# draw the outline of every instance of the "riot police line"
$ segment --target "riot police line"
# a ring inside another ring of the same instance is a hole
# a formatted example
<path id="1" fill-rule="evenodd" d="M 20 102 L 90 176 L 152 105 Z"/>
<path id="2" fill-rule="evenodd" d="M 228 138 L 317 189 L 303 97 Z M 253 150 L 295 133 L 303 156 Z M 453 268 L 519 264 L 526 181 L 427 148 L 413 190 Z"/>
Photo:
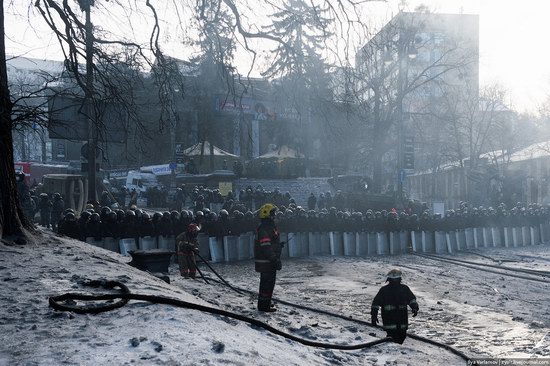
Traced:
<path id="1" fill-rule="evenodd" d="M 464 202 L 458 210 L 447 210 L 444 217 L 426 211 L 419 215 L 395 210 L 358 212 L 338 211 L 334 208 L 308 211 L 294 204 L 281 208 L 277 213 L 276 219 L 282 241 L 288 242 L 282 253 L 282 257 L 300 257 L 320 255 L 350 256 L 392 255 L 406 253 L 409 248 L 416 252 L 451 253 L 460 250 L 500 246 L 511 247 L 540 244 L 550 240 L 550 207 L 533 204 L 526 207 L 519 203 L 509 210 L 502 204 L 496 208 L 472 207 Z M 251 211 L 246 212 L 221 210 L 217 213 L 207 209 L 149 213 L 134 206 L 128 210 L 102 208 L 97 212 L 90 206 L 77 217 L 73 210 L 67 209 L 56 226 L 59 234 L 81 240 L 97 246 L 127 255 L 128 251 L 139 249 L 145 250 L 158 248 L 170 250 L 175 249 L 175 237 L 186 229 L 190 223 L 200 223 L 199 249 L 203 257 L 214 262 L 228 262 L 253 258 L 254 232 L 258 223 L 257 215 Z"/>

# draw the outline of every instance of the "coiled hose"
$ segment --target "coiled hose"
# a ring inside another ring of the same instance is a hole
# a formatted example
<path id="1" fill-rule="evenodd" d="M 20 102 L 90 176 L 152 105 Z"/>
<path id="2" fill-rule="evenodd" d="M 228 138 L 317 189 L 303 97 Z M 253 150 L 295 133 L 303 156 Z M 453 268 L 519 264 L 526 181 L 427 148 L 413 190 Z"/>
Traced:
<path id="1" fill-rule="evenodd" d="M 163 304 L 197 310 L 236 319 L 264 329 L 270 332 L 299 343 L 309 346 L 328 349 L 349 350 L 355 350 L 369 348 L 382 343 L 391 342 L 391 338 L 387 337 L 370 342 L 351 345 L 322 343 L 300 338 L 277 329 L 266 323 L 250 317 L 216 308 L 167 297 L 154 295 L 135 294 L 131 293 L 128 287 L 119 281 L 112 281 L 95 280 L 84 282 L 83 285 L 96 288 L 101 287 L 108 289 L 114 289 L 118 287 L 121 293 L 92 295 L 77 293 L 67 293 L 49 298 L 49 305 L 54 309 L 60 311 L 69 311 L 81 314 L 91 313 L 94 314 L 113 310 L 121 307 L 127 304 L 129 300 L 139 300 L 159 304 Z M 74 300 L 88 301 L 109 300 L 121 299 L 113 303 L 106 303 L 83 306 L 77 305 Z"/>

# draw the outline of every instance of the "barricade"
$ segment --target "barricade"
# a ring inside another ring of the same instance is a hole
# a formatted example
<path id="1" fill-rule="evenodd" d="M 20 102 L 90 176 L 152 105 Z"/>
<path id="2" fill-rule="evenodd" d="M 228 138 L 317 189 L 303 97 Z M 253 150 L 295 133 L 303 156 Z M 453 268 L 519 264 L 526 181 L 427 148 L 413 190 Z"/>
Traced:
<path id="1" fill-rule="evenodd" d="M 513 232 L 511 227 L 504 227 L 503 233 L 504 235 L 504 243 L 505 247 L 510 248 L 514 246 L 514 241 Z"/>
<path id="2" fill-rule="evenodd" d="M 308 236 L 309 256 L 317 256 L 321 254 L 321 252 L 320 233 L 316 232 L 311 232 L 307 234 L 309 235 Z"/>
<path id="3" fill-rule="evenodd" d="M 254 247 L 255 247 L 256 233 L 254 232 L 250 232 L 251 235 L 249 237 L 249 245 L 250 257 L 248 258 L 255 258 Z"/>
<path id="4" fill-rule="evenodd" d="M 106 237 L 104 238 L 103 239 L 103 248 L 118 253 L 120 252 L 119 241 L 112 237 Z"/>
<path id="5" fill-rule="evenodd" d="M 540 237 L 540 233 L 538 228 L 536 227 L 530 227 L 531 245 L 537 245 L 541 244 Z"/>
<path id="6" fill-rule="evenodd" d="M 522 238 L 522 231 L 520 227 L 514 227 L 512 228 L 513 238 L 513 246 L 516 247 L 522 246 L 523 239 Z"/>
<path id="7" fill-rule="evenodd" d="M 138 246 L 139 250 L 145 250 L 158 249 L 156 237 L 148 236 L 144 236 L 146 237 L 140 237 L 138 242 Z M 174 251 L 174 246 L 173 244 L 171 248 L 165 248 L 172 251 Z"/>
<path id="8" fill-rule="evenodd" d="M 467 228 L 464 230 L 465 236 L 465 248 L 467 249 L 471 249 L 475 248 L 474 237 L 474 232 L 473 228 Z"/>
<path id="9" fill-rule="evenodd" d="M 531 245 L 529 227 L 524 226 L 524 227 L 521 228 L 522 236 L 522 245 L 525 246 Z"/>
<path id="10" fill-rule="evenodd" d="M 392 255 L 400 254 L 401 252 L 400 248 L 401 248 L 399 232 L 393 231 L 389 233 L 389 254 Z"/>
<path id="11" fill-rule="evenodd" d="M 388 238 L 386 232 L 378 232 L 376 233 L 377 253 L 379 255 L 387 255 L 389 252 L 389 245 Z"/>
<path id="12" fill-rule="evenodd" d="M 549 238 L 547 234 L 548 233 L 547 228 L 547 224 L 543 223 L 541 223 L 540 225 L 539 223 L 540 233 L 540 238 L 542 242 L 543 243 L 545 244 Z"/>
<path id="13" fill-rule="evenodd" d="M 331 255 L 334 256 L 342 256 L 344 251 L 343 244 L 343 237 L 342 232 L 332 231 L 334 232 L 330 232 L 330 245 Z"/>
<path id="14" fill-rule="evenodd" d="M 230 262 L 237 261 L 238 259 L 238 236 L 225 236 L 224 238 L 223 236 L 224 252 L 224 258 L 225 262 Z"/>
<path id="15" fill-rule="evenodd" d="M 343 237 L 344 255 L 347 256 L 355 256 L 356 254 L 356 233 L 354 232 L 345 232 L 343 233 Z"/>
<path id="16" fill-rule="evenodd" d="M 476 227 L 473 228 L 474 243 L 474 247 L 475 249 L 483 247 L 483 232 L 482 228 Z"/>
<path id="17" fill-rule="evenodd" d="M 445 233 L 445 241 L 448 253 L 456 253 L 457 249 L 456 239 L 456 235 L 454 231 L 450 231 Z"/>
<path id="18" fill-rule="evenodd" d="M 119 243 L 120 249 L 120 253 L 124 256 L 129 256 L 129 252 L 137 250 L 138 246 L 137 248 L 136 239 L 134 238 L 123 238 L 125 239 L 120 239 Z"/>
<path id="19" fill-rule="evenodd" d="M 224 261 L 224 253 L 223 238 L 219 237 L 210 237 L 208 238 L 209 242 L 209 249 L 210 253 L 211 261 L 215 263 Z"/>
<path id="20" fill-rule="evenodd" d="M 408 253 L 409 247 L 409 232 L 407 231 L 399 231 L 399 235 L 400 249 L 402 254 Z"/>
<path id="21" fill-rule="evenodd" d="M 296 258 L 300 256 L 301 254 L 301 250 L 299 241 L 299 237 L 298 233 L 288 233 L 288 249 L 289 257 L 292 258 Z"/>
<path id="22" fill-rule="evenodd" d="M 367 256 L 368 252 L 368 236 L 366 232 L 357 232 L 356 235 L 356 255 L 359 256 Z"/>
<path id="23" fill-rule="evenodd" d="M 422 231 L 422 252 L 429 253 L 434 253 L 435 251 L 435 245 L 434 236 L 433 232 L 429 231 Z"/>
<path id="24" fill-rule="evenodd" d="M 329 232 L 321 232 L 320 235 L 320 243 L 321 247 L 320 252 L 321 255 L 329 255 L 331 254 L 330 243 L 330 237 Z"/>
<path id="25" fill-rule="evenodd" d="M 463 229 L 459 229 L 455 231 L 457 248 L 458 251 L 462 251 L 462 250 L 466 249 L 466 237 L 465 230 Z"/>
<path id="26" fill-rule="evenodd" d="M 423 251 L 422 242 L 422 232 L 420 231 L 411 231 L 411 241 L 412 251 L 415 252 L 421 252 Z"/>
<path id="27" fill-rule="evenodd" d="M 199 252 L 201 255 L 205 260 L 209 260 L 211 259 L 210 252 L 209 241 L 209 237 L 207 234 L 203 233 L 199 233 L 197 237 Z"/>
<path id="28" fill-rule="evenodd" d="M 493 242 L 492 233 L 490 229 L 491 228 L 484 227 L 482 228 L 483 238 L 483 247 L 487 248 L 489 247 L 493 247 Z"/>
<path id="29" fill-rule="evenodd" d="M 550 224 L 546 222 L 540 225 L 541 227 L 541 240 L 544 242 L 542 243 L 546 243 L 550 242 Z"/>
<path id="30" fill-rule="evenodd" d="M 435 252 L 438 254 L 446 253 L 448 249 L 447 247 L 446 238 L 445 232 L 441 231 L 435 231 Z"/>
<path id="31" fill-rule="evenodd" d="M 281 258 L 287 258 L 289 257 L 288 240 L 288 234 L 284 232 L 279 234 L 279 239 L 282 244 L 284 241 L 284 244 L 281 250 Z M 249 235 L 253 235 L 253 233 L 249 233 Z"/>
<path id="32" fill-rule="evenodd" d="M 307 232 L 300 232 L 299 234 L 298 232 L 300 239 L 300 255 L 301 257 L 305 257 L 309 256 L 309 236 Z"/>
<path id="33" fill-rule="evenodd" d="M 303 256 L 302 241 L 302 237 L 301 233 L 297 232 L 295 233 L 294 234 L 294 240 L 296 248 L 294 249 L 295 257 L 301 257 Z M 290 252 L 290 247 L 289 249 L 289 254 Z"/>
<path id="34" fill-rule="evenodd" d="M 367 243 L 368 247 L 367 254 L 369 256 L 373 256 L 377 255 L 378 252 L 377 247 L 377 233 L 375 232 L 368 232 L 367 235 Z"/>
<path id="35" fill-rule="evenodd" d="M 166 236 L 160 235 L 158 239 L 158 248 L 160 249 L 164 249 L 168 250 L 175 251 L 176 248 L 175 237 L 171 235 L 170 236 Z"/>
<path id="36" fill-rule="evenodd" d="M 85 240 L 86 243 L 97 247 L 103 248 L 103 238 L 96 240 L 96 238 L 92 237 L 87 237 Z"/>
<path id="37" fill-rule="evenodd" d="M 238 251 L 237 249 L 238 260 L 248 260 L 250 257 L 249 241 L 250 241 L 249 235 L 251 234 L 247 233 L 242 233 L 238 238 Z"/>
<path id="38" fill-rule="evenodd" d="M 502 245 L 502 240 L 501 231 L 499 227 L 492 227 L 491 230 L 492 231 L 493 245 L 495 247 L 501 247 Z"/>

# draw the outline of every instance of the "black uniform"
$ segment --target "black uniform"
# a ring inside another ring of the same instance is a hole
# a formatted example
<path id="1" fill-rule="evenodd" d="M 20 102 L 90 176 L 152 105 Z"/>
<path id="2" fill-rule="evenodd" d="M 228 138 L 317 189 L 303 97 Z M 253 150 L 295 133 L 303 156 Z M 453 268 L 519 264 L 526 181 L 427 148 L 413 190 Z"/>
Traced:
<path id="1" fill-rule="evenodd" d="M 254 249 L 255 261 L 255 268 L 256 272 L 260 272 L 260 284 L 258 298 L 258 310 L 263 311 L 269 311 L 274 287 L 276 280 L 276 271 L 282 268 L 280 257 L 282 248 L 279 238 L 279 232 L 272 219 L 263 219 L 257 230 Z"/>
<path id="2" fill-rule="evenodd" d="M 392 338 L 394 342 L 402 344 L 406 337 L 406 333 L 408 326 L 408 320 L 407 305 L 411 307 L 415 316 L 419 308 L 414 295 L 408 286 L 401 284 L 400 281 L 393 280 L 389 280 L 389 283 L 381 288 L 375 297 L 372 303 L 371 314 L 375 325 L 377 322 L 377 317 L 378 309 L 381 308 L 382 315 L 383 327 L 386 331 L 388 336 Z"/>

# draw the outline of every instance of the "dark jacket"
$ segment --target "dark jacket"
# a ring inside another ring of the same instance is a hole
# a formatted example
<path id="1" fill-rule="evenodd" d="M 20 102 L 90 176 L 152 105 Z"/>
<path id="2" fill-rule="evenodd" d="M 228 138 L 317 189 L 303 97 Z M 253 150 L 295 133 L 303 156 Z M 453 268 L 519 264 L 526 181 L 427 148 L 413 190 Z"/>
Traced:
<path id="1" fill-rule="evenodd" d="M 418 306 L 415 295 L 412 292 L 408 286 L 398 283 L 390 283 L 380 289 L 378 293 L 375 297 L 372 303 L 371 313 L 376 314 L 381 307 L 383 326 L 384 330 L 396 330 L 405 331 L 408 327 L 408 318 L 407 305 L 414 309 L 418 310 Z"/>
<path id="2" fill-rule="evenodd" d="M 269 219 L 266 219 L 261 222 L 256 231 L 256 238 L 254 247 L 255 267 L 256 272 L 274 272 L 281 269 L 280 266 L 281 246 L 279 238 L 279 232 L 273 221 Z"/>

